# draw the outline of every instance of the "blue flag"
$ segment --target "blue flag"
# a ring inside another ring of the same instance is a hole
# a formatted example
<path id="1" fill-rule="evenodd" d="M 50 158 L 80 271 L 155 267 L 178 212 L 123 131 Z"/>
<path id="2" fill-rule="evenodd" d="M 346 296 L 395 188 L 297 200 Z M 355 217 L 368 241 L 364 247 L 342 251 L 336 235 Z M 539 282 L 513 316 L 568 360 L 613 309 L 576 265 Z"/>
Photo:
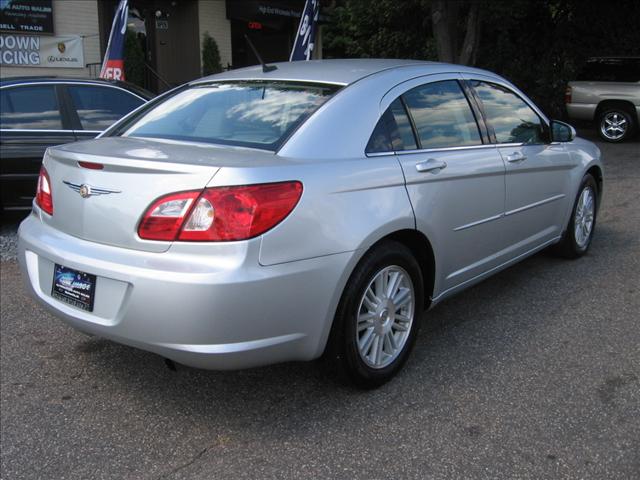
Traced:
<path id="1" fill-rule="evenodd" d="M 320 6 L 320 0 L 306 0 L 303 12 L 300 21 L 294 44 L 290 57 L 290 61 L 309 60 L 313 51 Z"/>
<path id="2" fill-rule="evenodd" d="M 127 25 L 128 9 L 128 0 L 121 0 L 115 14 L 100 75 L 100 78 L 120 80 L 125 80 L 124 67 L 124 42 Z"/>

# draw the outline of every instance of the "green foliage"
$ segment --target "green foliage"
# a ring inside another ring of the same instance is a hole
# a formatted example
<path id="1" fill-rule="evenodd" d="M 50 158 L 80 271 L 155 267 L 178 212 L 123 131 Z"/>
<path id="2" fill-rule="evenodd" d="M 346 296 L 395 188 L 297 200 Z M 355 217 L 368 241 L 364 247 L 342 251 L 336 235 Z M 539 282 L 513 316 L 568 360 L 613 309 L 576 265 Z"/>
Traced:
<path id="1" fill-rule="evenodd" d="M 331 21 L 323 29 L 323 57 L 328 58 L 352 58 L 367 57 L 390 58 L 437 59 L 434 42 L 430 34 L 430 17 L 424 13 L 425 9 L 423 0 L 379 0 L 375 1 L 365 0 L 343 0 L 337 2 L 336 6 L 331 12 Z"/>
<path id="2" fill-rule="evenodd" d="M 202 68 L 204 76 L 222 72 L 219 50 L 216 41 L 210 36 L 208 32 L 205 32 L 203 36 L 202 57 Z"/>
<path id="3" fill-rule="evenodd" d="M 551 117 L 560 118 L 564 115 L 563 97 L 567 82 L 574 79 L 587 58 L 595 56 L 617 56 L 637 54 L 640 37 L 637 21 L 640 16 L 640 2 L 633 0 L 620 0 L 614 9 L 606 2 L 578 2 L 570 0 L 546 0 L 538 2 L 523 0 L 514 0 L 510 2 L 492 2 L 487 5 L 477 65 L 503 75 L 521 88 Z"/>
<path id="4" fill-rule="evenodd" d="M 613 7 L 610 2 L 563 0 L 512 0 L 483 2 L 481 33 L 476 65 L 503 75 L 523 90 L 551 117 L 560 118 L 564 115 L 563 95 L 567 82 L 573 79 L 587 58 L 594 56 L 639 55 L 640 29 L 637 22 L 640 17 L 640 2 L 636 0 L 618 0 Z M 431 23 L 431 6 L 429 0 L 337 0 L 334 8 L 330 12 L 331 20 L 323 32 L 323 53 L 326 58 L 378 57 L 423 59 L 432 60 L 437 58 Z M 465 27 L 462 9 L 457 29 L 461 35 Z"/>
<path id="5" fill-rule="evenodd" d="M 136 85 L 143 87 L 144 83 L 145 56 L 142 44 L 145 38 L 138 38 L 135 32 L 127 30 L 125 34 L 124 57 L 124 68 L 125 80 Z"/>

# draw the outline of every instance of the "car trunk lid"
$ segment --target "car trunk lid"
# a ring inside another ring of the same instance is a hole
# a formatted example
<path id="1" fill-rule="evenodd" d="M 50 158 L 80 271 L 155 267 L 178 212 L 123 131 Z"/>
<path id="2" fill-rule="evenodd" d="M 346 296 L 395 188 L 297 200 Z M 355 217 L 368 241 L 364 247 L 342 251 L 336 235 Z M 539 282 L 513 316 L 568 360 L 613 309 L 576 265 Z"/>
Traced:
<path id="1" fill-rule="evenodd" d="M 48 151 L 44 163 L 51 179 L 54 209 L 53 216 L 43 215 L 44 221 L 61 231 L 85 240 L 110 245 L 153 252 L 167 251 L 171 243 L 143 240 L 137 235 L 137 226 L 145 211 L 156 198 L 169 193 L 188 190 L 203 189 L 219 169 L 215 159 L 221 155 L 220 150 L 209 146 L 191 144 L 187 146 L 172 141 L 112 137 L 62 146 Z M 101 169 L 84 168 L 79 162 L 86 162 L 101 165 Z"/>

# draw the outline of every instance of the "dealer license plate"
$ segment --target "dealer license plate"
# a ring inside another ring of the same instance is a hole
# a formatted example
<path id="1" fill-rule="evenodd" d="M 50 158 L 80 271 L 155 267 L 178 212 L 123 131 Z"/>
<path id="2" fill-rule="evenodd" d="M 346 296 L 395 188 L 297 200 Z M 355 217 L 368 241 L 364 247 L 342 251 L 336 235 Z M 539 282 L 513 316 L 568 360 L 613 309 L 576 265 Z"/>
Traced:
<path id="1" fill-rule="evenodd" d="M 72 269 L 61 265 L 55 264 L 52 291 L 52 297 L 78 308 L 89 312 L 93 312 L 96 282 L 96 276 L 91 274 Z"/>

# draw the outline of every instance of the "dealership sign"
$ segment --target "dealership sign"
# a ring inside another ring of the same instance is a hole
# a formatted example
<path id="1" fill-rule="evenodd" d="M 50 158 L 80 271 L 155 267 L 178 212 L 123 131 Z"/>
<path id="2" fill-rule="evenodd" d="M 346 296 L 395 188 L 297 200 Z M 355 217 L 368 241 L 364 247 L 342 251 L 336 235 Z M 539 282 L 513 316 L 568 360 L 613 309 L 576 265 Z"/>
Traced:
<path id="1" fill-rule="evenodd" d="M 60 36 L 37 36 L 0 34 L 0 66 L 41 67 L 84 68 L 83 39 L 78 35 Z"/>
<path id="2" fill-rule="evenodd" d="M 10 33 L 24 33 L 53 34 L 53 13 L 52 0 L 0 0 L 0 31 Z"/>

